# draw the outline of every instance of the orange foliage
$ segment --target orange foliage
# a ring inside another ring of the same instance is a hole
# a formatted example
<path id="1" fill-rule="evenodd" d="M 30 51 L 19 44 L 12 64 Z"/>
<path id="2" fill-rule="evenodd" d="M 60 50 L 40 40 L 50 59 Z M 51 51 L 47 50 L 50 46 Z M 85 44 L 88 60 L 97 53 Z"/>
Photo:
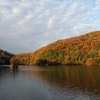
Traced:
<path id="1" fill-rule="evenodd" d="M 92 58 L 88 58 L 86 62 L 86 65 L 90 66 L 95 65 L 95 63 Z"/>
<path id="2" fill-rule="evenodd" d="M 19 61 L 19 64 L 31 65 L 35 65 L 40 63 L 41 64 L 45 63 L 46 65 L 49 64 L 59 63 L 60 64 L 79 64 L 96 65 L 100 65 L 100 31 L 96 31 L 98 32 L 93 32 L 83 35 L 75 37 L 69 38 L 70 39 L 59 40 L 44 47 L 32 53 L 20 54 L 15 56 L 15 59 Z"/>

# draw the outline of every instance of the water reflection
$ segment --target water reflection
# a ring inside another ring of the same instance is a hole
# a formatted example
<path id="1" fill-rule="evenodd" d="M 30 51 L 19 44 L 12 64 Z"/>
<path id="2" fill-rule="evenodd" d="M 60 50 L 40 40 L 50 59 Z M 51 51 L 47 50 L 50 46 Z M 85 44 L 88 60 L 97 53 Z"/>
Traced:
<path id="1" fill-rule="evenodd" d="M 15 77 L 13 76 L 16 76 L 17 73 L 18 75 L 19 69 L 14 68 L 10 68 L 10 66 L 0 66 L 0 75 L 1 79 L 5 77 L 11 76 Z"/>
<path id="2" fill-rule="evenodd" d="M 18 68 L 9 68 L 10 75 L 15 76 L 17 73 L 18 75 L 19 69 Z"/>
<path id="3" fill-rule="evenodd" d="M 31 77 L 34 76 L 41 78 L 47 82 L 53 84 L 59 85 L 60 87 L 69 88 L 74 88 L 81 89 L 83 91 L 87 91 L 91 92 L 100 93 L 100 71 L 99 73 L 100 67 L 94 66 L 96 67 L 84 66 L 60 66 L 58 67 L 54 66 L 50 67 L 50 66 L 48 67 L 37 67 L 30 70 L 22 70 L 22 72 L 25 76 L 26 73 L 26 75 L 30 75 Z"/>
<path id="4" fill-rule="evenodd" d="M 58 67 L 57 70 L 58 71 L 51 71 L 45 72 L 41 71 L 41 76 L 44 76 L 42 77 L 52 83 L 59 84 L 60 86 L 69 87 L 76 87 L 83 90 L 91 91 L 96 92 L 100 92 L 100 76 L 99 69 L 97 66 L 96 68 L 92 67 L 85 67 L 75 66 L 77 67 L 73 66 L 74 67 L 70 66 L 72 67 L 61 67 L 63 68 Z"/>
<path id="5" fill-rule="evenodd" d="M 100 100 L 100 71 L 99 73 L 100 67 L 96 66 L 92 67 L 86 66 L 54 66 L 42 67 L 36 66 L 32 67 L 26 66 L 19 66 L 19 68 L 17 69 L 10 69 L 9 67 L 5 67 L 4 66 L 0 67 L 0 99 L 3 100 L 44 100 Z M 7 96 L 4 96 L 5 95 Z M 14 99 L 11 99 L 12 98 Z"/>

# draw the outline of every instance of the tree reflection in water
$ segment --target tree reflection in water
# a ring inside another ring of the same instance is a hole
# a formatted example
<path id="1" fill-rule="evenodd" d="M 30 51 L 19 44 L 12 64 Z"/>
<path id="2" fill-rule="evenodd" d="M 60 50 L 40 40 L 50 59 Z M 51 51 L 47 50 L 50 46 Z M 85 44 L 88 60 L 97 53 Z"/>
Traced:
<path id="1" fill-rule="evenodd" d="M 46 67 L 37 67 L 27 71 L 25 70 L 22 71 L 24 74 L 38 77 L 42 79 L 50 84 L 53 84 L 61 86 L 59 87 L 70 88 L 74 88 L 79 89 L 83 91 L 93 92 L 98 93 L 100 93 L 100 67 L 96 66 L 91 66 L 93 67 L 87 66 L 50 66 Z"/>

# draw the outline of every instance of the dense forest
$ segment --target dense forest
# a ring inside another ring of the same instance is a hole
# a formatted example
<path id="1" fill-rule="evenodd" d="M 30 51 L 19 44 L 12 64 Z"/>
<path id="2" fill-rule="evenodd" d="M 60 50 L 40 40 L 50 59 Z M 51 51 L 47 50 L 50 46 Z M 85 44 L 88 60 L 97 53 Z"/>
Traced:
<path id="1" fill-rule="evenodd" d="M 19 64 L 24 65 L 78 65 L 76 64 L 85 65 L 100 65 L 100 31 L 96 31 L 96 32 L 87 33 L 87 34 L 66 39 L 60 40 L 59 40 L 44 47 L 43 47 L 36 51 L 32 53 L 27 53 L 19 54 L 14 57 L 11 59 L 11 63 L 15 63 L 21 65 Z"/>
<path id="2" fill-rule="evenodd" d="M 10 64 L 10 60 L 14 55 L 8 52 L 1 49 L 0 50 L 0 65 L 6 64 Z"/>

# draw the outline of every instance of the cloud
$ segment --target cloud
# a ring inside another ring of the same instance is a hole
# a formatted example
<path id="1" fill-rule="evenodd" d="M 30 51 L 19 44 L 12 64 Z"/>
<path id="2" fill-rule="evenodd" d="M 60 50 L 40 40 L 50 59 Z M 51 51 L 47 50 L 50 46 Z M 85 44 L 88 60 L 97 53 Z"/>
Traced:
<path id="1" fill-rule="evenodd" d="M 96 0 L 96 9 L 98 9 L 99 11 L 100 7 L 100 0 Z"/>
<path id="2" fill-rule="evenodd" d="M 100 9 L 99 4 L 100 6 L 100 1 L 98 0 L 72 0 L 16 0 L 0 0 L 0 48 L 9 50 L 10 51 L 14 53 L 27 52 L 33 51 L 39 48 L 44 45 L 46 45 L 56 40 L 70 37 L 86 33 L 87 32 L 98 30 L 100 29 L 99 27 L 100 25 L 100 16 L 99 11 Z"/>
<path id="3" fill-rule="evenodd" d="M 81 33 L 90 32 L 95 30 L 97 25 L 92 24 L 94 25 L 90 24 L 91 25 L 87 24 L 81 24 L 78 26 L 74 27 L 74 33 L 75 31 L 76 35 L 80 35 Z"/>

